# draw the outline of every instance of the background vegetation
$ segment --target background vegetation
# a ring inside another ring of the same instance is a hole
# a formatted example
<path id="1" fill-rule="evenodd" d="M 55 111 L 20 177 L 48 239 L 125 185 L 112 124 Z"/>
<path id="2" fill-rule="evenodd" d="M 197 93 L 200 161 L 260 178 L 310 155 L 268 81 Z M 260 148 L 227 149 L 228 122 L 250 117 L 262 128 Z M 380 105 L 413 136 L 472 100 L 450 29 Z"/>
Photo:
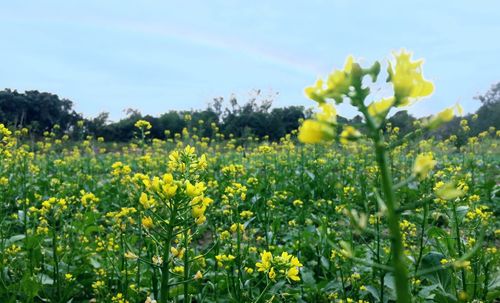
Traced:
<path id="1" fill-rule="evenodd" d="M 219 136 L 240 138 L 252 136 L 276 141 L 299 127 L 299 120 L 311 116 L 311 112 L 300 106 L 291 106 L 280 108 L 272 108 L 272 98 L 263 97 L 259 91 L 255 92 L 254 96 L 244 102 L 231 97 L 227 100 L 222 97 L 214 98 L 212 103 L 204 110 L 177 111 L 171 110 L 157 117 L 141 114 L 138 110 L 128 109 L 126 117 L 116 122 L 109 122 L 109 113 L 102 113 L 92 118 L 84 117 L 73 110 L 73 100 L 61 99 L 58 95 L 34 90 L 20 93 L 15 90 L 6 89 L 0 92 L 0 121 L 7 126 L 15 128 L 28 128 L 33 136 L 42 136 L 45 131 L 50 131 L 55 124 L 59 125 L 61 131 L 70 135 L 74 139 L 79 139 L 82 134 L 77 122 L 83 121 L 83 135 L 92 135 L 113 142 L 126 142 L 134 137 L 134 124 L 139 120 L 146 120 L 152 124 L 151 137 L 163 139 L 180 134 L 184 128 L 196 127 L 199 136 L 213 138 L 215 134 L 214 128 L 220 130 Z M 493 85 L 489 91 L 475 98 L 482 104 L 476 112 L 477 119 L 473 119 L 473 113 L 463 117 L 468 120 L 471 130 L 467 136 L 475 136 L 492 126 L 499 130 L 500 124 L 500 82 Z M 399 128 L 402 135 L 410 132 L 416 119 L 406 111 L 399 111 L 388 120 L 392 125 Z M 450 123 L 427 135 L 445 139 L 458 131 L 461 118 L 456 117 Z M 351 119 L 339 117 L 340 122 L 361 127 L 361 116 L 356 116 Z M 459 138 L 458 144 L 463 144 L 466 138 Z"/>

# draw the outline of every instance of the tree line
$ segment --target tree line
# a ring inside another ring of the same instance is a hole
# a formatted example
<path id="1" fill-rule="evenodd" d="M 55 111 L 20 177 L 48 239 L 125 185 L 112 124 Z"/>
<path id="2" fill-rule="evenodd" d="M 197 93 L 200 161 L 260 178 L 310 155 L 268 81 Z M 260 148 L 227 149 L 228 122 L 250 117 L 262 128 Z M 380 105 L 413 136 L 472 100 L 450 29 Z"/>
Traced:
<path id="1" fill-rule="evenodd" d="M 248 137 L 267 138 L 274 141 L 279 139 L 299 127 L 300 120 L 309 117 L 313 113 L 302 106 L 292 106 L 272 108 L 273 97 L 264 96 L 257 90 L 249 99 L 242 103 L 233 96 L 227 99 L 221 97 L 215 98 L 204 110 L 176 111 L 172 110 L 158 116 L 142 115 L 139 111 L 128 109 L 126 117 L 116 122 L 109 122 L 109 113 L 102 113 L 92 118 L 84 117 L 73 109 L 73 102 L 55 94 L 33 90 L 22 93 L 15 90 L 7 89 L 0 91 L 0 122 L 12 128 L 28 128 L 33 137 L 39 137 L 57 125 L 61 131 L 77 139 L 82 134 L 103 137 L 106 141 L 125 142 L 134 138 L 136 120 L 146 120 L 152 124 L 151 137 L 163 139 L 182 133 L 184 128 L 195 130 L 198 136 L 213 138 L 217 132 L 227 138 L 232 137 L 237 138 Z M 476 135 L 492 126 L 500 130 L 500 82 L 493 85 L 489 91 L 475 98 L 482 104 L 474 116 L 470 114 L 461 118 L 457 117 L 431 134 L 444 139 L 456 133 L 460 126 L 460 119 L 468 119 L 471 130 L 469 135 Z M 398 127 L 403 135 L 410 132 L 416 119 L 406 111 L 399 111 L 388 120 L 393 127 Z M 354 125 L 361 125 L 361 117 L 357 116 L 350 119 L 339 117 L 339 122 Z"/>

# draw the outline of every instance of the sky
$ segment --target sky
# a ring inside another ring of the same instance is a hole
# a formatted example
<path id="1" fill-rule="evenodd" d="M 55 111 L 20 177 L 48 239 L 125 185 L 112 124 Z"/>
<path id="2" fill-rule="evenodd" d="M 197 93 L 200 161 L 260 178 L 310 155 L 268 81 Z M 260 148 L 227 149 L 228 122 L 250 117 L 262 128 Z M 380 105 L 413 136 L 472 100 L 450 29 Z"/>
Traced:
<path id="1" fill-rule="evenodd" d="M 214 97 L 229 97 L 234 93 L 241 102 L 248 99 L 254 90 L 259 89 L 266 95 L 277 95 L 273 104 L 277 107 L 292 105 L 314 106 L 314 102 L 304 97 L 303 90 L 319 77 L 324 77 L 335 68 L 341 68 L 347 56 L 352 55 L 366 66 L 379 59 L 384 67 L 394 51 L 404 48 L 413 52 L 415 58 L 424 58 L 424 76 L 435 83 L 435 94 L 407 109 L 419 118 L 460 102 L 466 112 L 474 112 L 481 104 L 472 97 L 486 92 L 493 83 L 500 81 L 500 1 L 369 1 L 327 0 L 289 1 L 280 0 L 226 1 L 219 0 L 165 1 L 92 0 L 80 1 L 55 0 L 35 1 L 0 0 L 0 89 L 35 90 L 50 92 L 73 101 L 75 110 L 89 118 L 108 111 L 113 121 L 124 117 L 126 108 L 138 109 L 143 114 L 158 115 L 169 110 L 204 109 Z M 374 87 L 374 99 L 387 96 L 390 92 L 382 83 Z M 340 106 L 339 114 L 350 117 L 355 111 L 348 106 Z"/>

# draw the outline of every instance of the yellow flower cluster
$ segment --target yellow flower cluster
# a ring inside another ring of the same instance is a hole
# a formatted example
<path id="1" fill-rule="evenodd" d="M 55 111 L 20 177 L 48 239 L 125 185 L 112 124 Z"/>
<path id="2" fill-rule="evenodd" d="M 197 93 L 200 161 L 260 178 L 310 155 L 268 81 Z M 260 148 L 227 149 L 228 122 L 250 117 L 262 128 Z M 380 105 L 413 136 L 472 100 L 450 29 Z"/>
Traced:
<path id="1" fill-rule="evenodd" d="M 121 293 L 117 293 L 117 295 L 116 295 L 111 298 L 111 302 L 116 303 L 129 303 L 129 301 L 125 299 L 123 294 Z"/>
<path id="2" fill-rule="evenodd" d="M 81 201 L 83 207 L 91 207 L 95 205 L 95 204 L 99 202 L 99 198 L 98 198 L 92 193 L 88 193 L 82 190 L 81 193 L 82 194 Z"/>
<path id="3" fill-rule="evenodd" d="M 435 166 L 437 162 L 433 157 L 433 153 L 427 153 L 425 154 L 421 154 L 417 155 L 413 168 L 413 174 L 419 178 L 421 179 L 425 179 L 429 173 Z"/>
<path id="4" fill-rule="evenodd" d="M 111 219 L 115 224 L 115 226 L 123 230 L 125 229 L 127 223 L 131 224 L 135 224 L 134 218 L 130 216 L 138 211 L 137 210 L 137 209 L 133 207 L 123 207 L 118 211 L 114 211 L 106 213 L 106 217 Z"/>
<path id="5" fill-rule="evenodd" d="M 153 197 L 148 197 L 147 193 L 142 192 L 139 199 L 140 204 L 142 205 L 144 209 L 148 209 L 153 208 L 155 207 L 157 203 Z M 166 195 L 167 196 L 173 196 L 171 191 L 174 191 L 173 193 L 174 195 L 177 188 L 176 186 L 167 186 L 163 187 L 162 185 L 162 193 Z M 146 183 L 150 184 L 148 179 Z M 167 189 L 164 192 L 163 188 Z"/>
<path id="6" fill-rule="evenodd" d="M 462 115 L 463 111 L 462 107 L 458 104 L 456 105 L 445 109 L 428 119 L 424 119 L 423 122 L 423 126 L 428 128 L 430 129 L 434 129 L 452 120 L 455 116 L 455 114 L 458 115 Z"/>
<path id="7" fill-rule="evenodd" d="M 376 62 L 369 68 L 363 69 L 350 55 L 347 59 L 343 70 L 334 70 L 328 77 L 326 82 L 321 79 L 317 80 L 315 84 L 305 89 L 306 96 L 318 103 L 320 110 L 312 119 L 305 120 L 300 127 L 298 137 L 301 142 L 313 144 L 331 140 L 335 138 L 335 127 L 337 123 L 337 113 L 332 104 L 326 103 L 330 100 L 334 100 L 338 105 L 346 98 L 350 99 L 352 105 L 356 106 L 363 113 L 368 116 L 368 122 L 377 127 L 381 125 L 392 107 L 399 107 L 409 105 L 413 100 L 430 95 L 434 89 L 433 84 L 423 78 L 422 69 L 423 60 L 411 61 L 411 54 L 403 50 L 394 54 L 395 60 L 388 63 L 388 82 L 392 83 L 394 91 L 394 96 L 374 101 L 365 107 L 364 100 L 370 92 L 369 88 L 362 87 L 363 77 L 369 75 L 374 83 L 380 71 L 380 63 Z M 355 128 L 344 128 L 339 140 L 344 143 L 358 139 L 361 135 Z M 449 119 L 449 109 L 438 115 L 439 121 Z"/>
<path id="8" fill-rule="evenodd" d="M 233 176 L 242 175 L 246 172 L 245 171 L 244 166 L 240 164 L 231 164 L 221 168 L 221 172 L 225 175 L 235 177 Z"/>
<path id="9" fill-rule="evenodd" d="M 163 175 L 161 179 L 156 176 L 151 179 L 142 179 L 142 183 L 145 185 L 146 189 L 150 190 L 160 198 L 169 204 L 168 200 L 172 198 L 176 195 L 178 189 L 181 184 L 181 182 L 175 180 L 172 174 L 168 173 Z M 147 209 L 155 207 L 157 203 L 153 197 L 149 196 L 145 193 L 141 193 L 139 201 L 144 208 Z"/>
<path id="10" fill-rule="evenodd" d="M 130 174 L 131 172 L 132 171 L 130 166 L 128 165 L 126 165 L 119 161 L 120 162 L 114 162 L 116 163 L 112 164 L 112 170 L 111 174 L 116 177 Z"/>
<path id="11" fill-rule="evenodd" d="M 468 222 L 478 219 L 481 222 L 486 225 L 487 224 L 490 217 L 492 216 L 492 212 L 488 210 L 488 206 L 480 205 L 476 207 L 467 211 L 465 221 Z"/>
<path id="12" fill-rule="evenodd" d="M 256 265 L 258 271 L 267 273 L 270 280 L 275 281 L 280 278 L 284 278 L 290 281 L 300 281 L 299 273 L 299 269 L 303 266 L 298 259 L 298 258 L 291 255 L 284 251 L 280 256 L 273 257 L 272 253 L 267 251 L 263 251 L 260 255 L 261 259 Z"/>
<path id="13" fill-rule="evenodd" d="M 216 255 L 215 258 L 219 267 L 224 268 L 229 268 L 229 264 L 234 261 L 236 257 L 234 255 L 228 254 L 229 255 L 223 254 L 218 254 L 220 255 Z"/>
<path id="14" fill-rule="evenodd" d="M 36 229 L 37 234 L 48 234 L 49 230 L 49 223 L 52 218 L 60 218 L 64 211 L 68 209 L 68 204 L 67 200 L 63 198 L 58 198 L 52 197 L 42 202 L 41 208 L 37 209 L 36 207 L 30 207 L 30 213 L 34 214 L 39 213 L 38 222 Z"/>
<path id="15" fill-rule="evenodd" d="M 395 100 L 395 106 L 405 106 L 410 104 L 410 102 L 418 98 L 429 96 L 435 90 L 432 82 L 428 81 L 423 78 L 422 69 L 423 60 L 411 61 L 411 54 L 403 50 L 398 54 L 394 54 L 395 62 L 389 62 L 388 72 L 389 76 L 388 81 L 392 82 Z"/>
<path id="16" fill-rule="evenodd" d="M 354 58 L 351 56 L 349 56 L 346 61 L 343 70 L 334 70 L 328 77 L 326 83 L 321 79 L 318 79 L 314 85 L 306 88 L 305 93 L 309 98 L 320 103 L 324 103 L 328 99 L 334 99 L 336 103 L 340 103 L 343 101 L 343 97 L 349 93 L 349 92 L 353 77 L 353 72 Z"/>
<path id="17" fill-rule="evenodd" d="M 309 119 L 304 121 L 299 129 L 299 133 L 298 138 L 301 142 L 306 143 L 312 144 L 330 140 L 334 138 L 334 127 L 336 123 L 336 118 L 337 114 L 335 108 L 331 105 L 327 103 L 323 103 L 319 105 L 321 112 L 316 114 L 315 119 Z"/>
<path id="18" fill-rule="evenodd" d="M 185 184 L 185 189 L 186 193 L 191 199 L 190 204 L 192 208 L 192 215 L 195 219 L 196 224 L 201 225 L 207 220 L 204 214 L 208 206 L 213 203 L 212 199 L 204 196 L 204 194 L 206 187 L 204 182 L 198 182 L 193 185 L 187 180 Z"/>
<path id="19" fill-rule="evenodd" d="M 148 130 L 152 128 L 152 126 L 150 122 L 143 120 L 138 120 L 134 125 L 135 127 L 143 130 L 148 129 Z"/>
<path id="20" fill-rule="evenodd" d="M 196 172 L 205 170 L 208 165 L 205 153 L 199 157 L 197 157 L 194 147 L 187 145 L 181 152 L 176 150 L 170 153 L 169 157 L 168 168 L 173 172 L 182 172 L 180 173 L 188 172 L 192 174 Z"/>

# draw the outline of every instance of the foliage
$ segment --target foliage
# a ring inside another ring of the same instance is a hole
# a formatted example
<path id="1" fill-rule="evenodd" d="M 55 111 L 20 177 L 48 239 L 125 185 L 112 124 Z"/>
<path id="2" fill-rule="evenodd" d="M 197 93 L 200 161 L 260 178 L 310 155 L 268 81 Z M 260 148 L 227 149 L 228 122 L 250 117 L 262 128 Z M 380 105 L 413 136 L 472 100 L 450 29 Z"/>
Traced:
<path id="1" fill-rule="evenodd" d="M 80 140 L 87 136 L 102 137 L 109 142 L 128 142 L 134 138 L 134 122 L 143 119 L 152 123 L 151 137 L 160 139 L 171 138 L 178 134 L 182 134 L 183 128 L 196 129 L 197 136 L 215 138 L 216 133 L 225 138 L 243 138 L 252 136 L 276 141 L 298 128 L 300 120 L 309 117 L 311 113 L 298 105 L 279 108 L 271 108 L 273 96 L 261 97 L 260 91 L 255 92 L 243 105 L 232 95 L 227 102 L 221 97 L 215 98 L 206 110 L 176 111 L 169 111 L 157 117 L 142 114 L 135 110 L 128 110 L 126 117 L 116 122 L 109 121 L 109 113 L 102 113 L 92 118 L 84 118 L 74 112 L 72 102 L 66 99 L 60 100 L 57 95 L 32 91 L 21 93 L 7 89 L 0 92 L 0 119 L 4 124 L 19 128 L 28 127 L 32 135 L 38 138 L 42 136 L 45 131 L 49 131 L 57 124 L 60 128 L 59 132 L 67 133 L 73 140 Z M 500 103 L 498 99 L 498 84 L 483 96 L 477 97 L 484 103 L 475 114 L 466 116 L 471 129 L 466 135 L 475 136 L 491 127 L 500 128 Z M 405 135 L 413 130 L 413 125 L 417 119 L 402 109 L 387 119 L 393 127 L 398 127 L 401 134 Z M 460 130 L 459 119 L 455 117 L 452 121 L 428 134 L 439 138 L 446 138 Z M 361 115 L 348 119 L 338 116 L 339 123 L 352 125 L 359 129 L 363 129 Z M 463 144 L 467 137 L 458 139 L 457 144 Z M 83 123 L 82 127 L 77 126 L 79 121 Z M 186 116 L 190 117 L 190 121 L 184 120 Z"/>
<path id="2" fill-rule="evenodd" d="M 311 116 L 299 108 L 269 110 L 268 102 L 258 107 L 254 101 L 241 107 L 232 99 L 230 109 L 223 110 L 221 99 L 210 109 L 199 112 L 170 112 L 157 118 L 131 111 L 127 118 L 109 125 L 105 113 L 91 120 L 75 120 L 73 127 L 61 124 L 36 135 L 18 117 L 10 128 L 0 123 L 0 302 L 337 302 L 412 302 L 493 302 L 500 294 L 500 260 L 498 252 L 500 189 L 498 180 L 500 131 L 492 126 L 474 136 L 470 132 L 479 118 L 460 119 L 454 133 L 448 137 L 432 136 L 439 126 L 451 121 L 459 108 L 455 106 L 405 127 L 406 112 L 387 118 L 390 109 L 412 103 L 431 93 L 433 86 L 422 76 L 421 61 L 412 61 L 410 54 L 403 52 L 388 67 L 395 95 L 364 105 L 370 90 L 364 76 L 375 82 L 381 70 L 380 62 L 364 69 L 351 57 L 343 68 L 306 90 L 308 95 L 318 102 L 320 111 Z M 362 114 L 350 120 L 338 116 L 334 104 L 349 100 Z M 283 125 L 272 136 L 257 131 L 262 127 L 274 127 L 273 116 Z M 106 142 L 105 134 L 128 143 Z M 37 142 L 28 139 L 39 135 Z"/>
<path id="3" fill-rule="evenodd" d="M 235 140 L 224 141 L 195 139 L 189 132 L 182 137 L 164 140 L 150 139 L 148 124 L 140 122 L 134 141 L 120 148 L 91 137 L 76 144 L 69 144 L 57 135 L 49 135 L 32 147 L 22 144 L 27 133 L 1 127 L 0 224 L 0 301 L 103 302 L 151 302 L 155 300 L 183 300 L 188 297 L 197 302 L 302 302 L 391 301 L 395 299 L 394 276 L 387 269 L 391 261 L 390 241 L 378 191 L 380 184 L 372 144 L 362 138 L 354 144 L 304 146 L 297 143 L 295 130 L 276 144 L 252 139 L 240 144 Z M 392 127 L 387 144 L 399 146 L 390 152 L 393 180 L 399 184 L 415 171 L 414 160 L 418 154 L 430 152 L 437 163 L 432 171 L 424 158 L 417 171 L 426 178 L 414 180 L 398 189 L 404 250 L 411 276 L 411 292 L 417 301 L 457 302 L 463 299 L 489 301 L 500 292 L 498 281 L 499 262 L 496 244 L 498 238 L 499 188 L 495 185 L 499 163 L 498 133 L 493 131 L 474 137 L 459 149 L 453 137 L 445 139 L 408 140 Z M 450 181 L 458 183 L 465 194 L 454 200 L 441 200 L 434 192 Z M 201 192 L 213 201 L 206 208 L 193 211 L 193 205 L 187 205 Z M 171 216 L 172 203 L 181 203 L 185 212 L 182 216 Z M 168 279 L 168 295 L 162 295 L 162 279 Z M 176 231 L 170 242 L 166 232 L 171 229 Z M 463 255 L 472 256 L 462 263 L 458 247 Z"/>

